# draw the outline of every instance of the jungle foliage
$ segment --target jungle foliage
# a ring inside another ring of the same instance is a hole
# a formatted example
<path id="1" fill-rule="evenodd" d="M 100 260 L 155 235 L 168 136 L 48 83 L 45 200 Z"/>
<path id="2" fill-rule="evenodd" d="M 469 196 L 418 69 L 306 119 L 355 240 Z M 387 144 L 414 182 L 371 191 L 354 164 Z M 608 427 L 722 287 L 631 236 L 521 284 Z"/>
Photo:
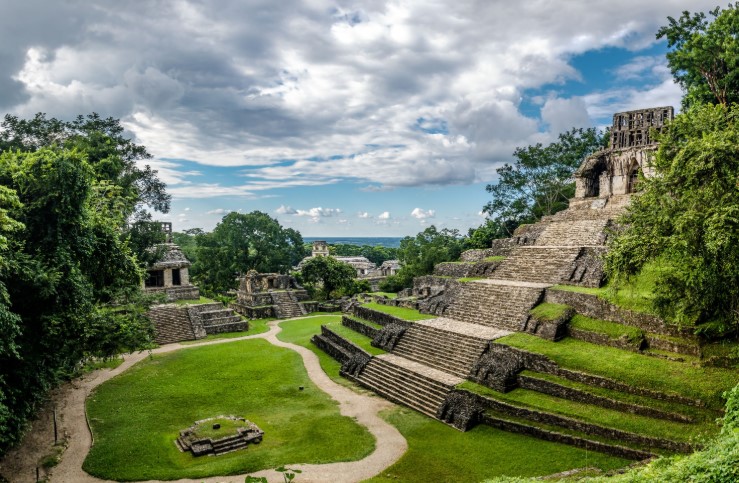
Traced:
<path id="1" fill-rule="evenodd" d="M 654 306 L 658 314 L 675 322 L 697 326 L 699 331 L 710 335 L 721 336 L 739 332 L 739 163 L 739 106 L 702 105 L 678 115 L 659 138 L 660 144 L 652 162 L 655 174 L 640 181 L 641 193 L 633 198 L 629 210 L 621 221 L 626 228 L 620 235 L 612 239 L 606 259 L 606 267 L 614 286 L 639 273 L 647 263 L 659 267 L 656 271 Z"/>
<path id="2" fill-rule="evenodd" d="M 232 212 L 226 215 L 212 232 L 207 233 L 200 231 L 194 235 L 196 247 L 191 273 L 203 292 L 210 296 L 236 288 L 238 277 L 244 275 L 250 270 L 265 273 L 277 272 L 286 273 L 303 258 L 303 240 L 299 232 L 290 228 L 283 228 L 277 220 L 262 212 L 256 211 L 246 214 Z M 186 254 L 193 249 L 191 245 Z M 187 239 L 180 235 L 180 239 Z"/>
<path id="3" fill-rule="evenodd" d="M 129 218 L 148 219 L 144 204 L 163 210 L 169 208 L 169 198 L 154 170 L 138 167 L 137 161 L 150 157 L 145 149 L 125 138 L 118 120 L 101 118 L 95 114 L 68 122 L 50 119 L 40 114 L 28 121 L 7 115 L 0 130 L 0 454 L 20 437 L 25 423 L 49 389 L 61 379 L 73 374 L 90 358 L 106 358 L 123 351 L 145 348 L 151 345 L 152 327 L 144 313 L 149 303 L 140 293 L 140 262 L 131 242 L 131 229 L 126 227 Z"/>

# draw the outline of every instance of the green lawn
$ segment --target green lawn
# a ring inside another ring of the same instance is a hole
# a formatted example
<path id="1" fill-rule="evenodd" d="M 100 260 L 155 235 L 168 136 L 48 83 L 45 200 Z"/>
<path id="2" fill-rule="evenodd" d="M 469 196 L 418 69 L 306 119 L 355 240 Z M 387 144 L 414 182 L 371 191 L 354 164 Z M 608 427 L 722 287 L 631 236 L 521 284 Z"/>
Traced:
<path id="1" fill-rule="evenodd" d="M 563 367 L 606 377 L 628 384 L 643 388 L 669 393 L 675 393 L 691 398 L 702 400 L 715 408 L 723 407 L 722 393 L 736 385 L 739 380 L 739 374 L 736 370 L 709 367 L 703 368 L 684 363 L 661 359 L 610 347 L 597 345 L 569 338 L 554 343 L 528 334 L 516 333 L 497 340 L 495 342 L 545 355 Z"/>
<path id="2" fill-rule="evenodd" d="M 562 317 L 571 308 L 567 305 L 544 302 L 531 309 L 530 314 L 541 320 L 555 321 Z"/>
<path id="3" fill-rule="evenodd" d="M 186 345 L 198 344 L 205 341 L 236 338 L 250 335 L 254 335 L 266 332 L 269 330 L 267 323 L 276 319 L 272 318 L 268 318 L 266 319 L 259 319 L 249 320 L 249 329 L 246 331 L 221 333 L 209 335 L 202 339 L 181 342 L 181 344 Z"/>
<path id="4" fill-rule="evenodd" d="M 340 323 L 342 316 L 334 315 L 325 315 L 317 317 L 310 317 L 282 322 L 279 324 L 282 330 L 277 336 L 279 340 L 296 344 L 307 348 L 316 354 L 319 359 L 320 364 L 325 373 L 335 382 L 348 387 L 357 387 L 350 381 L 340 376 L 339 372 L 341 364 L 311 343 L 310 340 L 312 336 L 321 332 L 321 325 L 332 323 Z"/>
<path id="5" fill-rule="evenodd" d="M 384 350 L 371 346 L 372 339 L 349 328 L 342 325 L 340 321 L 325 324 L 329 329 L 341 337 L 354 343 L 371 355 L 378 355 L 386 353 Z"/>
<path id="6" fill-rule="evenodd" d="M 370 292 L 372 293 L 368 293 L 368 295 L 379 296 L 384 297 L 389 299 L 393 299 L 397 298 L 397 293 L 383 292 Z"/>
<path id="7" fill-rule="evenodd" d="M 437 318 L 437 316 L 428 314 L 423 314 L 416 310 L 402 307 L 398 307 L 383 305 L 373 302 L 362 304 L 362 306 L 370 309 L 389 314 L 404 320 L 411 321 L 425 320 L 428 319 Z"/>
<path id="8" fill-rule="evenodd" d="M 311 382 L 306 373 L 300 356 L 292 351 L 274 346 L 263 340 L 255 339 L 202 347 L 190 348 L 144 360 L 122 374 L 101 385 L 88 399 L 87 407 L 95 442 L 82 468 L 94 476 L 122 481 L 156 479 L 201 478 L 210 476 L 234 474 L 299 463 L 320 463 L 361 459 L 374 449 L 374 440 L 368 432 L 349 418 L 340 416 L 337 404 Z M 190 426 L 197 420 L 222 415 L 242 416 L 256 423 L 265 433 L 263 443 L 245 449 L 216 457 L 196 457 L 178 451 L 173 442 L 179 431 Z"/>
<path id="9" fill-rule="evenodd" d="M 574 328 L 605 335 L 614 340 L 623 338 L 631 342 L 638 341 L 644 337 L 644 332 L 638 328 L 592 318 L 580 315 L 576 315 L 572 317 L 569 325 Z"/>
<path id="10" fill-rule="evenodd" d="M 398 428 L 408 442 L 409 448 L 405 455 L 395 464 L 368 481 L 374 483 L 397 482 L 409 483 L 420 482 L 475 482 L 501 475 L 536 476 L 551 474 L 574 468 L 590 466 L 608 470 L 627 466 L 631 461 L 569 446 L 502 431 L 483 425 L 464 433 L 442 423 L 405 408 L 399 408 L 382 413 L 383 418 Z"/>

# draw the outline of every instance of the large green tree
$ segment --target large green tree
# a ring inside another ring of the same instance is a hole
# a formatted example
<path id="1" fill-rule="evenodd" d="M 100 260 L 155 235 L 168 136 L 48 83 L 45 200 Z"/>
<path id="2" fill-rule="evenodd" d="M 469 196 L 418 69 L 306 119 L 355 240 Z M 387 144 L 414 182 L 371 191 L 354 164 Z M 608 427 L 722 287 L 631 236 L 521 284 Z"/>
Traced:
<path id="1" fill-rule="evenodd" d="M 492 200 L 483 207 L 483 211 L 508 232 L 508 237 L 519 224 L 535 222 L 543 216 L 550 215 L 567 208 L 569 199 L 574 195 L 574 183 L 573 174 L 587 156 L 604 147 L 607 141 L 605 135 L 600 133 L 594 128 L 576 129 L 560 134 L 557 141 L 545 146 L 540 143 L 515 150 L 513 154 L 515 160 L 513 164 L 507 163 L 497 169 L 498 179 L 496 183 L 487 185 L 486 189 L 492 196 Z"/>
<path id="2" fill-rule="evenodd" d="M 259 272 L 286 272 L 300 261 L 303 255 L 303 240 L 299 232 L 290 228 L 284 228 L 274 219 L 262 212 L 255 211 L 247 214 L 233 212 L 226 215 L 211 233 L 197 235 L 197 254 L 193 269 L 193 273 L 201 287 L 207 292 L 213 294 L 225 292 L 236 287 L 237 277 L 253 269 Z"/>
<path id="3" fill-rule="evenodd" d="M 445 228 L 440 231 L 433 225 L 413 237 L 406 237 L 401 240 L 398 252 L 398 258 L 401 264 L 401 269 L 397 274 L 389 277 L 381 284 L 380 289 L 387 291 L 396 291 L 411 286 L 414 277 L 431 274 L 436 264 L 451 261 L 457 261 L 464 247 L 464 241 L 458 230 Z"/>
<path id="4" fill-rule="evenodd" d="M 351 292 L 354 285 L 356 275 L 356 271 L 352 266 L 333 257 L 329 256 L 317 256 L 309 259 L 302 266 L 300 274 L 300 280 L 315 294 L 324 300 L 328 299 L 338 290 L 342 289 L 346 292 Z"/>
<path id="5" fill-rule="evenodd" d="M 705 104 L 678 115 L 659 138 L 660 145 L 653 160 L 654 175 L 640 182 L 641 193 L 634 198 L 622 222 L 625 231 L 612 240 L 606 260 L 606 268 L 613 282 L 617 284 L 636 274 L 648 263 L 657 266 L 654 305 L 658 313 L 676 322 L 698 326 L 699 330 L 717 335 L 739 332 L 739 203 L 739 107 Z"/>
<path id="6" fill-rule="evenodd" d="M 152 324 L 142 315 L 143 307 L 130 303 L 139 286 L 140 276 L 135 257 L 120 234 L 120 218 L 112 205 L 99 203 L 98 195 L 101 184 L 82 149 L 52 146 L 28 152 L 14 150 L 0 154 L 0 182 L 3 208 L 0 224 L 5 227 L 0 275 L 1 337 L 6 342 L 0 352 L 0 451 L 19 436 L 24 422 L 33 412 L 35 405 L 58 379 L 72 373 L 88 357 L 105 357 L 121 351 L 144 347 L 150 340 Z"/>
<path id="7" fill-rule="evenodd" d="M 717 103 L 727 106 L 732 103 L 739 102 L 739 1 L 723 10 L 718 7 L 710 12 L 711 19 L 703 12 L 692 14 L 685 10 L 678 19 L 668 17 L 669 24 L 659 29 L 657 39 L 665 37 L 671 50 L 667 54 L 668 64 L 675 79 L 684 90 L 683 107 L 704 103 Z"/>

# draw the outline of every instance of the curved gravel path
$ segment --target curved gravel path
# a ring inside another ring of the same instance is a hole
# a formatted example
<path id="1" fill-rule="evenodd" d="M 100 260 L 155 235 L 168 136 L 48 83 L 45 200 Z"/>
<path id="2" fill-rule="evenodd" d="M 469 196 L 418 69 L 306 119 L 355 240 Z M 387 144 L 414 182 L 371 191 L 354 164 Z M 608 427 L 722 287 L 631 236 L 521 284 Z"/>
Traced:
<path id="1" fill-rule="evenodd" d="M 275 345 L 295 351 L 301 355 L 308 375 L 315 384 L 339 403 L 341 415 L 357 418 L 358 423 L 366 427 L 376 440 L 375 450 L 362 460 L 327 464 L 287 464 L 289 468 L 301 469 L 302 473 L 295 479 L 301 483 L 314 482 L 358 482 L 376 475 L 399 459 L 407 449 L 407 442 L 397 429 L 379 417 L 378 412 L 394 405 L 380 398 L 357 393 L 332 381 L 323 371 L 315 354 L 304 347 L 278 340 L 276 336 L 281 330 L 278 324 L 286 320 L 269 322 L 270 330 L 266 333 L 230 339 L 224 339 L 186 345 L 170 344 L 151 351 L 157 354 L 170 352 L 185 348 L 224 343 L 253 338 L 263 338 Z M 80 381 L 66 394 L 58 409 L 63 421 L 63 428 L 69 436 L 69 444 L 60 462 L 51 472 L 51 481 L 55 483 L 97 483 L 105 481 L 91 476 L 82 470 L 82 464 L 92 445 L 92 438 L 85 414 L 85 401 L 93 389 L 107 380 L 121 373 L 148 356 L 148 352 L 126 355 L 122 364 L 117 369 L 100 371 Z M 182 483 L 244 482 L 245 475 L 175 480 Z M 269 482 L 283 482 L 282 475 L 272 470 L 264 470 L 251 475 L 267 477 Z"/>

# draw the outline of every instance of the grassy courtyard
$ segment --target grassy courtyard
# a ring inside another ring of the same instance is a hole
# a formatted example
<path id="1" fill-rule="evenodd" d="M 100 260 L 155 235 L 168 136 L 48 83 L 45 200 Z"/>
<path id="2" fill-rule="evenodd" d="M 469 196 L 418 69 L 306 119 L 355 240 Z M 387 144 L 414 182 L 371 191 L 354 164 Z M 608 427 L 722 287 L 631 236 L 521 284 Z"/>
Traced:
<path id="1" fill-rule="evenodd" d="M 367 431 L 348 418 L 340 416 L 336 403 L 311 383 L 303 366 L 301 357 L 293 351 L 276 347 L 263 340 L 244 340 L 225 344 L 185 349 L 167 355 L 157 355 L 136 365 L 121 375 L 104 383 L 88 399 L 87 408 L 94 437 L 94 445 L 84 464 L 84 469 L 94 476 L 121 481 L 156 479 L 196 478 L 243 473 L 295 463 L 321 463 L 361 459 L 374 449 L 374 440 Z M 242 416 L 256 423 L 266 433 L 262 444 L 220 456 L 195 458 L 178 450 L 173 443 L 180 430 L 187 428 L 197 420 L 221 415 Z"/>

